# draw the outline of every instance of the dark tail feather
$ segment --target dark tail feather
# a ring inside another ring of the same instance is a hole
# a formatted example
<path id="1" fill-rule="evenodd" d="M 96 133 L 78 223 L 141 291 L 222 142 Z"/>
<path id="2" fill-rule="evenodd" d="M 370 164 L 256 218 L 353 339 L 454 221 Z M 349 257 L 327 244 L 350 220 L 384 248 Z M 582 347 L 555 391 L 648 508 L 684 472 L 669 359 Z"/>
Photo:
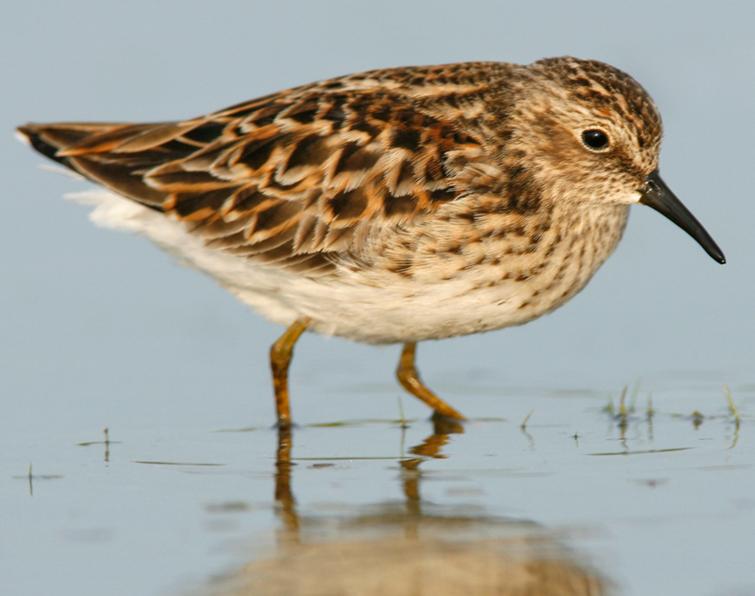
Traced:
<path id="1" fill-rule="evenodd" d="M 88 138 L 123 126 L 122 124 L 112 123 L 70 123 L 38 124 L 31 123 L 18 127 L 17 131 L 33 148 L 46 157 L 73 169 L 76 169 L 67 158 L 59 155 L 59 153 L 79 144 Z"/>
<path id="2" fill-rule="evenodd" d="M 63 165 L 93 181 L 155 209 L 159 209 L 166 195 L 147 186 L 141 176 L 136 175 L 133 161 L 139 157 L 127 154 L 117 159 L 107 154 L 106 148 L 113 140 L 139 132 L 149 125 L 131 125 L 119 123 L 64 123 L 38 124 L 30 123 L 17 128 L 17 133 L 42 155 Z M 94 150 L 88 155 L 89 145 L 95 145 Z"/>

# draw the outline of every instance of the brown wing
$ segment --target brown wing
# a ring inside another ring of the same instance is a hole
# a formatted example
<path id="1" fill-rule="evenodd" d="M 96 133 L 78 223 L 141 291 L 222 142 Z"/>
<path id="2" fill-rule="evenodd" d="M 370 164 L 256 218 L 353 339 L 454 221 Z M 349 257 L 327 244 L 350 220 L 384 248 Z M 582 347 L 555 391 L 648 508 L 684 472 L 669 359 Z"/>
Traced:
<path id="1" fill-rule="evenodd" d="M 349 252 L 366 237 L 374 222 L 389 224 L 425 214 L 464 191 L 458 166 L 482 157 L 480 133 L 464 113 L 477 113 L 489 84 L 490 65 L 480 64 L 375 71 L 297 88 L 232 107 L 204 117 L 178 122 L 150 124 L 33 124 L 18 128 L 39 151 L 114 191 L 189 224 L 192 232 L 202 235 L 211 246 L 237 254 L 307 270 L 320 269 L 332 261 L 334 253 Z"/>

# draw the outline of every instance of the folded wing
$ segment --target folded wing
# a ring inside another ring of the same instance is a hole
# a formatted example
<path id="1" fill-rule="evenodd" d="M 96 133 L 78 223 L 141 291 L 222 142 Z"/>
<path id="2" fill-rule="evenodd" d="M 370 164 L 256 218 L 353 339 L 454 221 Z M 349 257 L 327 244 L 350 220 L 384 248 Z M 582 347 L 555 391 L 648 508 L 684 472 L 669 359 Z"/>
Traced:
<path id="1" fill-rule="evenodd" d="M 394 225 L 428 213 L 463 192 L 453 163 L 469 163 L 480 157 L 480 140 L 457 121 L 426 108 L 428 95 L 409 94 L 396 85 L 356 84 L 351 79 L 334 79 L 244 103 L 200 118 L 177 122 L 146 124 L 91 123 L 32 124 L 18 128 L 38 151 L 117 193 L 181 221 L 214 248 L 311 273 L 328 268 L 339 254 L 356 252 L 367 241 L 374 225 Z"/>

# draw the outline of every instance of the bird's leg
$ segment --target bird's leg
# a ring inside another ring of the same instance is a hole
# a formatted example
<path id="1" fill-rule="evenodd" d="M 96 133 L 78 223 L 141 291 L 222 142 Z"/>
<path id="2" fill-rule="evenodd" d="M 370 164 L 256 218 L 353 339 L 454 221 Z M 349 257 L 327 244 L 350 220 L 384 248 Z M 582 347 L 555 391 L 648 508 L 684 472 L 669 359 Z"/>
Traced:
<path id="1" fill-rule="evenodd" d="M 435 414 L 449 418 L 460 420 L 464 419 L 463 415 L 432 392 L 421 380 L 415 365 L 416 342 L 406 342 L 403 347 L 398 367 L 396 372 L 398 379 L 401 384 L 407 391 L 427 404 L 435 411 Z"/>
<path id="2" fill-rule="evenodd" d="M 270 359 L 277 414 L 278 426 L 282 428 L 290 427 L 291 423 L 288 384 L 288 371 L 293 353 L 293 349 L 296 342 L 309 325 L 309 319 L 296 319 L 270 348 Z"/>

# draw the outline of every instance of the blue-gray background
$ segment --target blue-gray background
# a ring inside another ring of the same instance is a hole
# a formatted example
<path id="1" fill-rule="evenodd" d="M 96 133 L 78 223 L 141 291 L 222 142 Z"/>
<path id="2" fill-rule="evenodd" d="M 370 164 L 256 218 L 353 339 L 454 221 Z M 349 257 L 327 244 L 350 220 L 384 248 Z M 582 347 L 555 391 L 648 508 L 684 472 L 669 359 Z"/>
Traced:
<path id="1" fill-rule="evenodd" d="M 300 83 L 375 67 L 484 59 L 529 62 L 545 56 L 569 54 L 605 60 L 631 73 L 653 94 L 666 122 L 661 169 L 667 181 L 716 238 L 730 261 L 724 268 L 714 263 L 685 234 L 648 208 L 634 208 L 624 241 L 587 288 L 557 313 L 520 328 L 421 346 L 420 358 L 425 377 L 438 383 L 476 370 L 501 369 L 512 385 L 546 384 L 610 386 L 668 371 L 713 371 L 725 376 L 752 366 L 755 235 L 752 101 L 755 96 L 755 17 L 751 2 L 719 2 L 714 5 L 647 2 L 622 3 L 464 2 L 112 2 L 80 1 L 5 4 L 0 21 L 1 118 L 2 230 L 0 237 L 0 354 L 3 424 L 26 425 L 36 417 L 66 418 L 82 407 L 138 414 L 138 405 L 124 407 L 148 387 L 174 396 L 150 402 L 151 415 L 193 416 L 221 411 L 250 416 L 251 393 L 258 414 L 270 417 L 266 348 L 281 330 L 249 312 L 203 276 L 178 266 L 145 240 L 94 228 L 81 207 L 62 201 L 61 195 L 85 185 L 38 169 L 42 159 L 11 138 L 12 126 L 31 120 L 158 120 L 188 117 Z M 358 346 L 339 340 L 305 337 L 297 354 L 293 384 L 309 369 L 325 385 L 335 370 L 348 370 L 345 381 L 389 383 L 397 350 Z M 319 415 L 327 415 L 327 404 L 319 404 Z"/>
<path id="2" fill-rule="evenodd" d="M 3 3 L 0 9 L 0 181 L 0 397 L 0 579 L 14 594 L 65 593 L 160 593 L 183 573 L 201 581 L 210 568 L 224 569 L 202 506 L 209 501 L 241 499 L 265 504 L 245 522 L 256 527 L 250 541 L 274 526 L 271 506 L 274 435 L 210 433 L 215 428 L 268 425 L 274 420 L 266 351 L 281 330 L 251 313 L 204 276 L 180 267 L 145 240 L 93 227 L 82 208 L 60 198 L 87 185 L 38 169 L 45 160 L 12 139 L 13 126 L 31 120 L 159 120 L 189 117 L 307 81 L 383 66 L 478 60 L 530 61 L 563 53 L 605 60 L 633 74 L 651 93 L 663 112 L 666 134 L 662 157 L 663 176 L 723 247 L 730 263 L 719 267 L 681 231 L 648 208 L 635 207 L 623 243 L 587 288 L 562 310 L 523 327 L 420 346 L 419 361 L 426 380 L 471 417 L 504 416 L 509 422 L 480 432 L 478 426 L 453 443 L 449 460 L 432 460 L 431 498 L 459 502 L 444 492 L 447 482 L 476 468 L 482 503 L 497 513 L 558 525 L 592 523 L 609 528 L 609 539 L 591 550 L 603 554 L 609 575 L 633 585 L 634 593 L 727 593 L 723 587 L 750 581 L 751 525 L 751 419 L 745 419 L 738 448 L 726 420 L 706 422 L 699 434 L 685 419 L 664 418 L 656 440 L 623 442 L 624 448 L 693 447 L 679 455 L 590 459 L 589 452 L 619 450 L 614 426 L 598 417 L 607 393 L 639 379 L 662 413 L 701 411 L 726 415 L 719 384 L 730 382 L 745 412 L 752 411 L 755 272 L 754 185 L 755 9 L 751 2 L 501 2 L 467 1 L 172 2 L 71 0 Z M 306 335 L 299 344 L 292 372 L 294 416 L 302 423 L 397 415 L 398 388 L 391 377 L 398 351 Z M 358 462 L 333 471 L 334 485 L 300 465 L 293 481 L 303 510 L 318 500 L 370 503 L 397 497 L 396 467 Z M 397 454 L 397 428 L 297 431 L 295 452 L 313 457 Z M 223 475 L 206 476 L 133 463 L 145 459 L 226 463 Z M 99 438 L 104 425 L 116 441 L 107 465 L 98 447 L 76 448 L 76 442 Z M 534 446 L 518 433 L 518 423 L 532 407 Z M 660 494 L 631 479 L 673 476 Z M 38 477 L 30 499 L 23 478 L 30 461 Z M 486 475 L 491 466 L 533 472 L 522 476 Z M 410 398 L 403 403 L 409 417 L 426 416 L 423 406 Z M 406 445 L 418 443 L 430 428 L 416 422 Z M 550 400 L 542 388 L 581 391 Z M 726 481 L 703 470 L 724 470 Z M 44 474 L 64 476 L 45 483 Z"/>

